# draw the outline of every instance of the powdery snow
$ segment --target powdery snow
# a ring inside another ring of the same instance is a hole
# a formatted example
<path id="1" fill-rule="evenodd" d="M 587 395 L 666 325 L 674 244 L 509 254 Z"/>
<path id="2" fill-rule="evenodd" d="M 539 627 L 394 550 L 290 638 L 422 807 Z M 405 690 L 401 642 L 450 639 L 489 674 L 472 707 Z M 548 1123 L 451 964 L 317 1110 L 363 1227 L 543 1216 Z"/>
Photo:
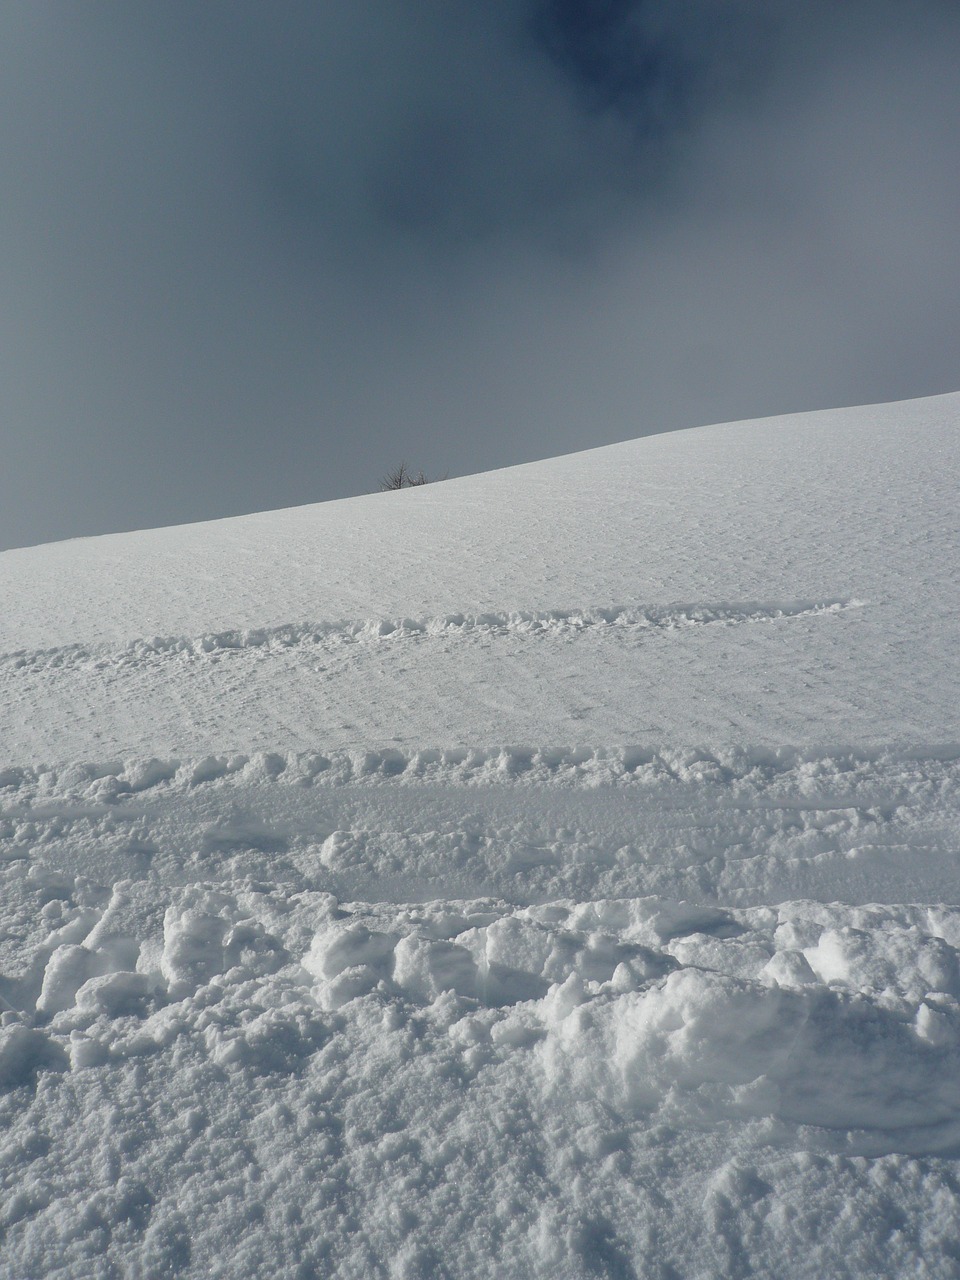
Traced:
<path id="1" fill-rule="evenodd" d="M 698 429 L 420 489 L 202 525 L 57 544 L 1 554 L 0 732 L 0 1276 L 688 1277 L 960 1275 L 960 545 L 960 395 L 922 401 Z"/>

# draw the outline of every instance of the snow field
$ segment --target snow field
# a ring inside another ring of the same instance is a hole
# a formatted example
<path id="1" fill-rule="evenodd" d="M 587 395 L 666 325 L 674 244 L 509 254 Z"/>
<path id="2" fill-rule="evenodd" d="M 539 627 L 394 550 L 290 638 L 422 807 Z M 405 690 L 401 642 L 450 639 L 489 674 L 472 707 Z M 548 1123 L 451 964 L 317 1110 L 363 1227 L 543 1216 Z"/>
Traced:
<path id="1" fill-rule="evenodd" d="M 7 770 L 2 776 L 4 938 L 0 1062 L 5 1243 L 21 1274 L 212 1274 L 495 1274 L 507 1252 L 521 1275 L 743 1274 L 744 1258 L 763 1275 L 790 1253 L 792 1274 L 857 1274 L 894 1265 L 917 1274 L 951 1275 L 957 1201 L 949 1171 L 960 1144 L 960 908 L 818 901 L 859 862 L 872 889 L 901 889 L 905 860 L 918 880 L 945 877 L 943 897 L 957 899 L 957 860 L 946 855 L 960 791 L 958 754 L 728 752 L 502 751 L 318 753 Z M 815 897 L 762 904 L 791 865 Z M 890 1224 L 898 1215 L 924 1226 L 890 1247 Z"/>
<path id="2" fill-rule="evenodd" d="M 960 528 L 960 395 L 674 434 L 393 495 L 0 554 L 0 1278 L 517 1277 L 548 1280 L 960 1275 Z"/>

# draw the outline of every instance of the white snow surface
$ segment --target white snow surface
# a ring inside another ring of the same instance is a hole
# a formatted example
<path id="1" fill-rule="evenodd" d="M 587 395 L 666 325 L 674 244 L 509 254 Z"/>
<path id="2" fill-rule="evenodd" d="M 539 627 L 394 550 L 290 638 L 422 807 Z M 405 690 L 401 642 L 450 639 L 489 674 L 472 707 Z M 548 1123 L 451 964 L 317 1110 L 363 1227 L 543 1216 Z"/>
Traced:
<path id="1" fill-rule="evenodd" d="M 208 523 L 0 553 L 0 1277 L 659 1277 L 958 1277 L 960 1257 L 960 395 L 694 429 L 416 489 Z"/>

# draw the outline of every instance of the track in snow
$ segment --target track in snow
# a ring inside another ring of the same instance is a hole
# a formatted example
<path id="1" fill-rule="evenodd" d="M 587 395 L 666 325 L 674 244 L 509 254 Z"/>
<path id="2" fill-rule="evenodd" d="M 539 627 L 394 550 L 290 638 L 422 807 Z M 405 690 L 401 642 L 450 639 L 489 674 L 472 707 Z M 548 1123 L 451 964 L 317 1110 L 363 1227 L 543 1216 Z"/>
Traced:
<path id="1" fill-rule="evenodd" d="M 2 853 L 12 866 L 67 864 L 92 874 L 110 865 L 115 879 L 148 876 L 161 883 L 254 876 L 354 896 L 389 898 L 496 895 L 524 905 L 554 897 L 604 897 L 655 893 L 733 906 L 793 898 L 896 901 L 960 897 L 960 870 L 954 841 L 960 800 L 960 753 L 954 748 L 904 752 L 678 751 L 502 748 L 207 756 L 197 760 L 147 760 L 0 771 Z"/>
<path id="2" fill-rule="evenodd" d="M 222 653 L 264 649 L 273 653 L 298 649 L 337 648 L 345 644 L 428 637 L 572 634 L 596 628 L 617 627 L 636 632 L 672 631 L 688 627 L 753 624 L 834 613 L 863 605 L 854 599 L 771 603 L 681 604 L 661 608 L 615 607 L 563 611 L 458 613 L 423 619 L 400 618 L 372 619 L 349 623 L 291 624 L 269 628 L 234 629 L 197 637 L 158 637 L 135 640 L 121 646 L 74 644 L 47 649 L 19 650 L 0 655 L 0 668 L 20 672 L 56 671 L 86 666 L 95 670 L 139 668 L 163 658 L 220 660 Z"/>
<path id="3" fill-rule="evenodd" d="M 85 760 L 137 754 L 196 755 L 210 753 L 389 747 L 410 751 L 430 743 L 465 746 L 481 743 L 659 743 L 834 744 L 837 736 L 823 728 L 843 720 L 846 742 L 884 742 L 883 731 L 894 717 L 906 742 L 937 742 L 951 724 L 943 687 L 923 689 L 904 708 L 898 687 L 882 677 L 889 651 L 883 637 L 883 610 L 852 599 L 443 616 L 246 630 L 9 654 L 0 660 L 3 741 L 12 762 Z M 866 674 L 838 689 L 836 672 L 847 672 L 854 655 Z"/>

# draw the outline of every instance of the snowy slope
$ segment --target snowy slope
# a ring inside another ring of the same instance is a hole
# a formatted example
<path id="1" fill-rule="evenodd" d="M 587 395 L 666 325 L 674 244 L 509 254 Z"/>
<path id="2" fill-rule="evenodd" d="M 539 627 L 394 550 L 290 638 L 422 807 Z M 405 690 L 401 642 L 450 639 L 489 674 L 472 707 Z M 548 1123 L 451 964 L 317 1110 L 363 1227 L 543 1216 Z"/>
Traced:
<path id="1" fill-rule="evenodd" d="M 229 520 L 31 548 L 0 554 L 0 999 L 0 1276 L 957 1276 L 960 1261 L 960 528 L 960 395 L 690 430 L 414 490 Z"/>
<path id="2" fill-rule="evenodd" d="M 195 753 L 325 747 L 588 743 L 932 743 L 954 737 L 960 678 L 948 655 L 958 639 L 956 565 L 957 396 L 686 431 L 415 490 L 200 525 L 71 542 L 0 554 L 0 670 L 13 676 L 3 728 L 11 759 L 86 759 L 119 752 Z"/>

